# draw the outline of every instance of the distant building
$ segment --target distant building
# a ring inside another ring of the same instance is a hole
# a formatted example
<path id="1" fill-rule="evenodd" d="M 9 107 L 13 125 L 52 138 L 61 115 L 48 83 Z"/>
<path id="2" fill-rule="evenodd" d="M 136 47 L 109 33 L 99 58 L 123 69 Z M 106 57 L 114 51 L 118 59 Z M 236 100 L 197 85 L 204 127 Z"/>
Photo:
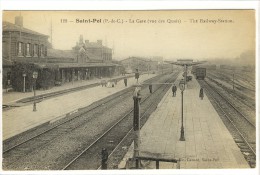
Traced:
<path id="1" fill-rule="evenodd" d="M 162 61 L 163 63 L 163 57 L 159 56 L 154 56 L 150 59 L 153 61 L 156 61 L 161 63 Z"/>
<path id="2" fill-rule="evenodd" d="M 124 68 L 127 73 L 133 72 L 137 69 L 141 72 L 154 71 L 158 69 L 159 63 L 158 61 L 153 61 L 150 59 L 139 57 L 130 57 L 125 59 L 124 59 L 120 61 Z"/>
<path id="3" fill-rule="evenodd" d="M 220 65 L 220 69 L 225 69 L 234 70 L 236 68 L 232 65 L 222 65 L 224 64 Z"/>

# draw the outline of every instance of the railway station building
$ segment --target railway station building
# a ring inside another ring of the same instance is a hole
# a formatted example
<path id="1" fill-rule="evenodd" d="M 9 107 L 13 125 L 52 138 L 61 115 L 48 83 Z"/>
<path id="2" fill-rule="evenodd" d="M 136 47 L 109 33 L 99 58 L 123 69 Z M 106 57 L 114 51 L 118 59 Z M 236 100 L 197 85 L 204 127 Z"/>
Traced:
<path id="1" fill-rule="evenodd" d="M 56 85 L 62 85 L 65 83 L 81 80 L 86 80 L 97 78 L 114 76 L 115 74 L 119 74 L 117 70 L 120 68 L 119 64 L 114 63 L 112 59 L 112 49 L 109 48 L 102 45 L 102 40 L 99 40 L 95 43 L 91 43 L 86 40 L 84 44 L 81 35 L 79 41 L 72 50 L 61 50 L 53 49 L 51 44 L 48 40 L 49 36 L 29 29 L 23 26 L 23 16 L 17 16 L 14 24 L 9 22 L 3 21 L 2 57 L 3 68 L 2 79 L 3 89 L 9 88 L 15 91 L 23 91 L 24 85 L 26 91 L 32 91 L 33 83 L 34 81 L 32 75 L 35 70 L 39 73 L 36 82 L 36 89 L 48 89 Z"/>

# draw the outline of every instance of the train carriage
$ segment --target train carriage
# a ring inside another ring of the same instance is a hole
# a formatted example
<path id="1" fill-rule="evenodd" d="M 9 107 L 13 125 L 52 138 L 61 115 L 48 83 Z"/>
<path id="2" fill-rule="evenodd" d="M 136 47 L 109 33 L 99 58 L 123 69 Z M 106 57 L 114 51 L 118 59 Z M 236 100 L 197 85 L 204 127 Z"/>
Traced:
<path id="1" fill-rule="evenodd" d="M 203 68 L 199 67 L 197 68 L 196 69 L 196 79 L 200 79 L 204 80 L 204 79 L 206 76 L 206 68 Z"/>

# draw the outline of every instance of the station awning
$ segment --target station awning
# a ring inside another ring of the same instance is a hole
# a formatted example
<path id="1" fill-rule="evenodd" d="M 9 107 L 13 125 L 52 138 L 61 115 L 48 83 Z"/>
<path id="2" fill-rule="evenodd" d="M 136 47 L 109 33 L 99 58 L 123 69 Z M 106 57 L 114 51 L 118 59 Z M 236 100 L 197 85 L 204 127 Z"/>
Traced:
<path id="1" fill-rule="evenodd" d="M 111 63 L 97 62 L 79 63 L 57 63 L 39 62 L 32 62 L 20 61 L 20 60 L 15 62 L 19 63 L 34 64 L 37 68 L 42 69 L 53 69 L 70 68 L 83 68 L 102 67 L 116 67 L 120 66 L 119 64 Z"/>
<path id="2" fill-rule="evenodd" d="M 49 69 L 47 68 L 52 69 L 57 69 L 60 67 L 56 64 L 50 63 L 32 63 L 35 65 L 39 68 L 42 69 Z"/>
<path id="3" fill-rule="evenodd" d="M 58 67 L 61 68 L 84 68 L 99 67 L 114 67 L 118 66 L 117 64 L 109 63 L 81 63 L 83 64 L 77 63 L 57 63 Z"/>

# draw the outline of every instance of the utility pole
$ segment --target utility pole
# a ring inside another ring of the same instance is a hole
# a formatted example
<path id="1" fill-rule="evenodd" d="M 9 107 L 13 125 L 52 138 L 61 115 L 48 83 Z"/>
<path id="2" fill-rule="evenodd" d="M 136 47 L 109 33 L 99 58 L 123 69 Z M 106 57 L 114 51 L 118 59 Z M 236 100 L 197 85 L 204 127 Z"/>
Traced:
<path id="1" fill-rule="evenodd" d="M 11 60 L 11 49 L 12 41 L 11 36 L 11 32 L 9 32 L 9 60 Z"/>
<path id="2" fill-rule="evenodd" d="M 233 92 L 235 90 L 234 87 L 234 71 L 233 74 Z"/>
<path id="3" fill-rule="evenodd" d="M 51 44 L 53 48 L 53 30 L 52 21 L 52 17 L 51 20 Z"/>
<path id="4" fill-rule="evenodd" d="M 134 105 L 134 117 L 133 121 L 134 135 L 135 135 L 134 140 L 134 157 L 133 155 L 136 165 L 136 169 L 138 169 L 140 164 L 140 162 L 137 158 L 139 155 L 140 136 L 140 106 L 141 96 L 140 94 L 141 86 L 137 84 L 133 95 Z"/>

